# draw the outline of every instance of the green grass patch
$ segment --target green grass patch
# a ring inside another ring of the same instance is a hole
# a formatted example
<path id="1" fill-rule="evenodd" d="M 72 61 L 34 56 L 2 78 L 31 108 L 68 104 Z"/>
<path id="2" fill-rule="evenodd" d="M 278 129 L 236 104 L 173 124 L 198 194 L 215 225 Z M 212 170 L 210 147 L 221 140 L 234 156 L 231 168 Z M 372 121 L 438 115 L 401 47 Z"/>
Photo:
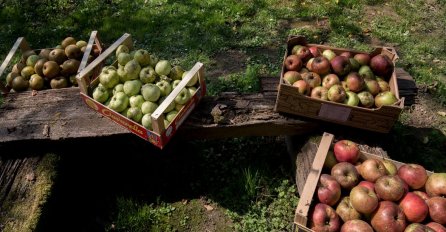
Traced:
<path id="1" fill-rule="evenodd" d="M 248 65 L 245 73 L 240 73 L 232 74 L 227 76 L 212 80 L 208 85 L 208 94 L 212 96 L 217 94 L 221 92 L 232 92 L 249 93 L 258 92 L 260 85 L 260 80 L 258 75 L 259 71 L 259 65 Z"/>

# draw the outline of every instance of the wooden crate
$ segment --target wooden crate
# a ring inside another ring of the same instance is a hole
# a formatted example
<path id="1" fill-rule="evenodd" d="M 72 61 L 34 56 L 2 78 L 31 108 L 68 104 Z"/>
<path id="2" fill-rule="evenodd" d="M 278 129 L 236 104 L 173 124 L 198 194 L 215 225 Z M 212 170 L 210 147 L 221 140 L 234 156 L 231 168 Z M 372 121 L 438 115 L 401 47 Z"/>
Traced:
<path id="1" fill-rule="evenodd" d="M 204 75 L 204 67 L 202 63 L 198 62 L 188 72 L 178 85 L 166 98 L 151 115 L 153 130 L 148 130 L 140 124 L 131 120 L 90 97 L 93 90 L 99 83 L 98 76 L 94 71 L 104 63 L 105 59 L 112 55 L 119 45 L 124 44 L 130 48 L 134 47 L 130 34 L 126 33 L 115 42 L 76 76 L 79 86 L 82 99 L 89 107 L 107 117 L 116 123 L 126 128 L 133 133 L 147 141 L 162 149 L 166 145 L 176 132 L 180 126 L 205 94 L 206 90 Z M 195 75 L 198 75 L 199 86 L 195 93 L 166 128 L 164 124 L 164 116 L 163 112 L 186 85 Z"/>
<path id="2" fill-rule="evenodd" d="M 389 81 L 389 85 L 392 93 L 394 93 L 398 100 L 394 105 L 388 106 L 383 106 L 379 108 L 373 109 L 347 105 L 339 103 L 317 99 L 302 95 L 297 92 L 295 87 L 286 84 L 282 78 L 286 70 L 283 64 L 282 68 L 275 107 L 275 111 L 295 115 L 307 117 L 339 124 L 377 132 L 388 133 L 398 118 L 404 106 L 404 98 L 400 98 L 398 88 L 396 72 L 393 72 Z M 354 54 L 361 53 L 360 51 L 338 48 L 315 44 L 307 44 L 305 38 L 300 36 L 291 36 L 288 40 L 287 45 L 287 49 L 284 56 L 284 61 L 290 53 L 294 45 L 316 46 L 321 50 L 331 49 L 338 55 L 343 52 L 348 51 Z M 387 47 L 378 47 L 370 53 L 373 55 L 378 54 L 382 54 L 387 56 L 395 63 L 398 57 L 394 49 Z"/>
<path id="3" fill-rule="evenodd" d="M 0 78 L 9 66 L 10 67 L 12 60 L 16 54 L 19 50 L 22 54 L 29 50 L 33 50 L 29 45 L 28 41 L 23 37 L 19 37 L 16 41 L 0 67 Z M 97 46 L 100 52 L 101 52 L 103 48 L 99 40 L 97 35 L 97 31 L 92 31 L 85 51 L 77 72 L 78 73 L 87 65 L 88 57 L 92 51 L 93 45 Z M 0 79 L 0 90 L 3 96 L 7 96 L 11 92 L 11 88 L 4 83 Z M 34 49 L 37 55 L 41 50 L 46 48 L 42 48 L 38 49 Z M 48 49 L 54 49 L 53 47 Z M 39 90 L 42 91 L 47 91 L 45 90 Z"/>
<path id="4" fill-rule="evenodd" d="M 296 181 L 297 187 L 300 197 L 298 205 L 295 212 L 294 224 L 295 226 L 295 231 L 302 232 L 310 232 L 314 231 L 307 227 L 309 220 L 309 211 L 313 203 L 318 182 L 323 169 L 324 163 L 329 150 L 334 146 L 334 135 L 329 133 L 324 133 L 319 144 L 312 143 L 308 143 L 303 147 L 301 152 L 297 158 L 298 167 L 296 171 Z M 364 150 L 363 146 L 359 145 L 360 149 L 360 161 L 361 161 L 371 158 L 382 160 L 389 160 L 395 164 L 397 168 L 401 167 L 404 163 L 390 159 L 387 156 L 384 152 L 374 150 L 374 153 Z M 432 175 L 432 171 L 427 171 L 428 175 Z"/>

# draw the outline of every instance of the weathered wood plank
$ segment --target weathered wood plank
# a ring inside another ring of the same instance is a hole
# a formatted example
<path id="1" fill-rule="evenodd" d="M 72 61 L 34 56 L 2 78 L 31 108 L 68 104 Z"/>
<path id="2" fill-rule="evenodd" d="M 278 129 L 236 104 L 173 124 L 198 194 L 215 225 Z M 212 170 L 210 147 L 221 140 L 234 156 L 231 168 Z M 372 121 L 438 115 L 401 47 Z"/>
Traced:
<path id="1" fill-rule="evenodd" d="M 56 169 L 58 161 L 58 157 L 52 154 L 47 154 L 42 156 L 25 156 L 10 158 L 4 156 L 0 156 L 0 230 L 5 232 L 10 231 L 17 231 L 22 232 L 35 230 L 40 218 L 44 206 L 52 189 L 56 173 Z"/>
<path id="2" fill-rule="evenodd" d="M 35 92 L 10 93 L 0 108 L 0 143 L 31 140 L 57 140 L 75 138 L 99 137 L 131 133 L 125 129 L 87 107 L 80 97 L 78 88 L 69 88 L 65 89 L 50 90 Z M 273 111 L 275 100 L 275 94 L 264 93 L 250 94 L 225 93 L 218 97 L 206 97 L 193 112 L 182 126 L 179 135 L 184 135 L 188 138 L 215 138 L 257 135 L 276 135 L 299 134 L 317 127 L 318 124 L 285 117 Z M 271 79 L 268 83 L 274 83 Z M 217 117 L 220 120 L 214 121 Z"/>

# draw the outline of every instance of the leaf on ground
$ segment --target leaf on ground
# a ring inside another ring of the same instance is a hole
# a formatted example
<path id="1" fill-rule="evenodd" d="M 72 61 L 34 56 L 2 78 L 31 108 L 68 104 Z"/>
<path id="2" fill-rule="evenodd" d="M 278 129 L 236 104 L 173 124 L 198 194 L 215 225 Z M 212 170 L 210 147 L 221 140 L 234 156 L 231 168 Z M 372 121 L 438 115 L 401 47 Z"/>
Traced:
<path id="1" fill-rule="evenodd" d="M 204 205 L 204 207 L 205 207 L 207 211 L 212 211 L 214 208 L 210 205 Z"/>
<path id="2" fill-rule="evenodd" d="M 444 117 L 446 116 L 446 112 L 444 111 L 438 111 L 437 114 Z"/>

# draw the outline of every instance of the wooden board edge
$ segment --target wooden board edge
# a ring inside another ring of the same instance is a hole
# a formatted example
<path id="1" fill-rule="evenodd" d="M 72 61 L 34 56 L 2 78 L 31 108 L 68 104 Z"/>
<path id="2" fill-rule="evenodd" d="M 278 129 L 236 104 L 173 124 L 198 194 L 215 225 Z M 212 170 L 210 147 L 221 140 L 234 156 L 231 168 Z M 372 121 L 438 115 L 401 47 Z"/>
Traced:
<path id="1" fill-rule="evenodd" d="M 304 186 L 303 193 L 300 198 L 298 205 L 296 209 L 296 214 L 295 219 L 298 219 L 297 223 L 302 220 L 301 217 L 307 217 L 308 215 L 309 209 L 313 199 L 314 193 L 316 189 L 320 175 L 322 171 L 326 156 L 331 146 L 331 144 L 334 138 L 334 134 L 326 133 L 326 131 L 323 135 L 313 162 L 312 167 L 309 173 Z"/>

